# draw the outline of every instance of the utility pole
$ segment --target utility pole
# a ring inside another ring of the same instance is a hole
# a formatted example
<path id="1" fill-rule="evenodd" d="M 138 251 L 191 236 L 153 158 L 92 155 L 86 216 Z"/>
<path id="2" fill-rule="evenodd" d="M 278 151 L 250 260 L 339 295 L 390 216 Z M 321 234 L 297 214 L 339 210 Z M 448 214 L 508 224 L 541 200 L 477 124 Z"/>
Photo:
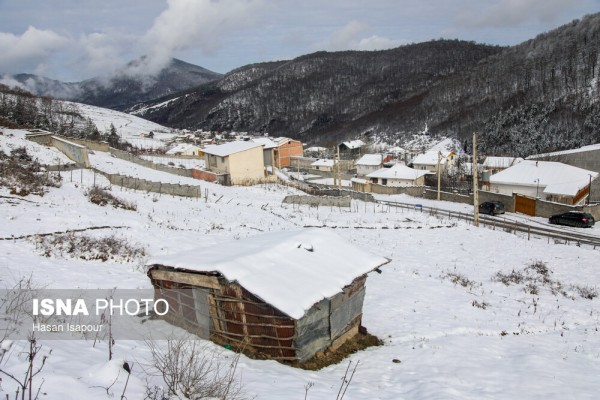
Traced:
<path id="1" fill-rule="evenodd" d="M 441 151 L 438 151 L 437 170 L 437 200 L 440 201 L 440 197 L 441 179 L 441 170 L 440 166 L 441 158 Z"/>
<path id="2" fill-rule="evenodd" d="M 591 203 L 591 190 L 592 178 L 592 174 L 588 174 L 589 176 L 589 182 L 588 193 L 587 204 L 590 205 Z"/>
<path id="3" fill-rule="evenodd" d="M 477 148 L 476 133 L 473 133 L 473 164 L 472 162 L 473 168 L 473 192 L 474 212 L 474 226 L 479 227 L 479 213 L 478 208 L 479 204 L 478 193 L 478 171 L 477 152 Z"/>
<path id="4" fill-rule="evenodd" d="M 339 146 L 338 144 L 337 151 L 337 164 L 338 182 L 338 189 L 342 190 L 341 189 L 341 185 L 340 166 L 340 155 Z"/>

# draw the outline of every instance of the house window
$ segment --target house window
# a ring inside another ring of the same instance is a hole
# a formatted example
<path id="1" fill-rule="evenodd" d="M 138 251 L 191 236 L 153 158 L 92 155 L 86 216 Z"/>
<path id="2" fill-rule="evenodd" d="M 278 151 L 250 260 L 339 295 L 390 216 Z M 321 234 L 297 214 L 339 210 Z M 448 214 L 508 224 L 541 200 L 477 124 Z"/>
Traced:
<path id="1" fill-rule="evenodd" d="M 377 183 L 378 179 L 376 178 L 371 178 L 372 183 Z"/>
<path id="2" fill-rule="evenodd" d="M 382 185 L 387 185 L 387 179 L 383 179 L 382 177 Z"/>
<path id="3" fill-rule="evenodd" d="M 216 156 L 211 155 L 210 154 L 208 159 L 209 161 L 209 166 L 212 167 L 216 167 L 217 165 L 217 161 Z"/>
<path id="4" fill-rule="evenodd" d="M 224 157 L 220 157 L 221 164 L 222 163 L 226 162 L 225 161 L 225 158 Z"/>

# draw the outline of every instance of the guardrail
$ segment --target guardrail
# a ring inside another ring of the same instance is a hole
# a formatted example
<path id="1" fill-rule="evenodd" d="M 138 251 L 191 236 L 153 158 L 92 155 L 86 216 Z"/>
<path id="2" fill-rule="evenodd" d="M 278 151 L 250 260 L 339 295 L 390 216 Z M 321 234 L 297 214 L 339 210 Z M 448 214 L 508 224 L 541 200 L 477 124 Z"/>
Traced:
<path id="1" fill-rule="evenodd" d="M 529 240 L 533 236 L 540 236 L 557 241 L 564 241 L 564 244 L 589 245 L 595 249 L 600 247 L 600 237 L 591 236 L 574 232 L 559 231 L 554 229 L 534 226 L 520 222 L 502 220 L 498 218 L 480 215 L 479 219 L 480 225 L 493 229 L 503 229 L 508 232 L 520 232 L 526 234 Z M 416 210 L 436 216 L 460 219 L 473 223 L 475 217 L 470 213 L 460 212 L 440 209 L 433 207 L 424 206 L 420 204 L 414 204 L 391 201 L 379 200 L 376 202 L 379 204 L 403 208 L 407 209 Z"/>

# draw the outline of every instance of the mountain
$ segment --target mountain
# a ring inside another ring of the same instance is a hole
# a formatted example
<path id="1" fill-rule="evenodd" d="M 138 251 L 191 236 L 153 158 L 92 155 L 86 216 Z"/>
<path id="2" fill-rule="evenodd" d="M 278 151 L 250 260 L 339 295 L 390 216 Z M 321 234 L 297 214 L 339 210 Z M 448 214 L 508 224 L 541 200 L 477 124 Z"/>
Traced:
<path id="1" fill-rule="evenodd" d="M 325 144 L 366 134 L 376 141 L 400 142 L 427 127 L 430 134 L 461 138 L 467 150 L 473 132 L 479 132 L 481 149 L 487 153 L 519 156 L 600 142 L 599 62 L 600 34 L 600 14 L 592 14 L 515 46 L 503 48 L 453 40 L 441 40 L 409 45 L 387 51 L 315 53 L 284 62 L 256 64 L 240 68 L 209 84 L 149 103 L 135 112 L 139 115 L 165 125 L 177 127 L 259 131 L 292 136 L 308 142 Z"/>
<path id="2" fill-rule="evenodd" d="M 378 112 L 389 105 L 410 101 L 414 94 L 424 92 L 443 77 L 451 75 L 499 52 L 503 48 L 455 40 L 440 40 L 405 46 L 390 50 L 367 52 L 355 51 L 314 53 L 288 61 L 254 64 L 232 71 L 219 80 L 192 90 L 150 103 L 148 107 L 135 110 L 136 114 L 167 126 L 208 128 L 219 130 L 240 130 L 263 131 L 297 137 L 306 141 L 323 141 L 363 132 L 349 128 L 357 121 Z M 375 129 L 366 126 L 365 131 Z"/>
<path id="3" fill-rule="evenodd" d="M 16 75 L 12 77 L 35 95 L 53 97 L 108 108 L 121 110 L 139 103 L 191 88 L 221 78 L 222 74 L 216 73 L 195 65 L 174 59 L 156 75 L 151 75 L 134 73 L 145 59 L 143 58 L 130 63 L 110 76 L 98 77 L 75 83 L 66 83 L 46 78 L 28 74 Z"/>

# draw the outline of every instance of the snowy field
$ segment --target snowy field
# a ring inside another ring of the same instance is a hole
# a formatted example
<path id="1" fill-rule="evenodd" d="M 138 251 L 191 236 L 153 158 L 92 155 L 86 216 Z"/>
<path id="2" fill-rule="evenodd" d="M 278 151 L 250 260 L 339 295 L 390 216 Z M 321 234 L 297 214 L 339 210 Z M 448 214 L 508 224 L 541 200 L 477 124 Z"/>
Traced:
<path id="1" fill-rule="evenodd" d="M 349 361 L 360 362 L 344 399 L 596 399 L 600 390 L 600 298 L 582 298 L 581 289 L 600 292 L 599 249 L 550 244 L 545 240 L 530 240 L 501 231 L 473 227 L 463 221 L 439 218 L 421 212 L 353 201 L 351 208 L 282 205 L 285 194 L 298 194 L 294 189 L 272 184 L 249 187 L 224 187 L 200 181 L 209 192 L 208 199 L 189 199 L 131 191 L 112 186 L 112 194 L 137 204 L 136 212 L 91 204 L 85 195 L 95 179 L 97 184 L 109 186 L 103 178 L 90 172 L 63 172 L 63 187 L 50 189 L 46 196 L 17 197 L 0 188 L 0 239 L 98 226 L 113 227 L 85 233 L 96 238 L 111 234 L 145 248 L 150 258 L 196 249 L 200 256 L 203 248 L 267 232 L 294 230 L 316 227 L 331 230 L 367 252 L 392 259 L 379 273 L 369 274 L 362 323 L 385 344 L 355 353 L 342 363 L 316 371 L 304 371 L 273 362 L 240 357 L 238 371 L 248 397 L 270 400 L 304 398 L 306 384 L 313 383 L 306 398 L 313 400 L 335 399 Z M 142 365 L 148 363 L 150 353 L 144 341 L 116 340 L 113 361 L 107 362 L 107 343 L 82 340 L 42 341 L 44 351 L 53 350 L 33 385 L 43 384 L 44 399 L 119 399 L 127 378 L 120 367 L 124 359 L 135 364 L 126 391 L 126 399 L 143 399 L 146 379 L 153 384 L 161 384 L 158 376 L 149 376 Z M 50 288 L 150 288 L 150 282 L 143 269 L 144 262 L 91 261 L 55 255 L 45 258 L 30 239 L 0 240 L 0 283 L 7 288 L 24 275 Z M 100 169 L 157 180 L 168 179 L 164 174 L 97 153 L 90 158 Z M 27 342 L 14 342 L 0 367 L 20 376 L 28 364 L 24 352 Z M 524 277 L 522 282 L 506 285 L 496 279 L 498 273 L 507 275 L 514 271 Z M 14 397 L 15 383 L 3 376 L 0 397 Z M 232 353 L 207 342 L 207 347 L 226 362 L 234 357 Z M 549 269 L 544 277 L 530 266 L 542 262 Z M 449 203 L 415 199 L 419 204 L 451 207 Z M 156 329 L 166 329 L 165 322 L 153 321 Z M 408 197 L 382 196 L 404 202 Z"/>

